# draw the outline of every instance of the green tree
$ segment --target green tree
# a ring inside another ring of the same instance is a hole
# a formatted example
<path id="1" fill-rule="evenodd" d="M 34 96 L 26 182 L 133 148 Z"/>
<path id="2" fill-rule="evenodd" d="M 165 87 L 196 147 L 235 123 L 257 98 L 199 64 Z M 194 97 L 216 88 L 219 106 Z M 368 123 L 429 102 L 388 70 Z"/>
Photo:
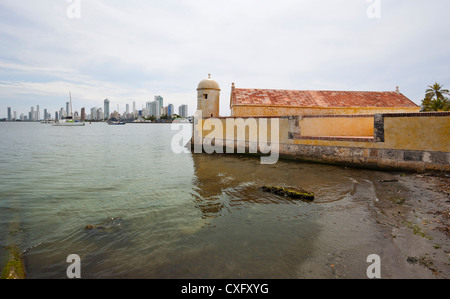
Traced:
<path id="1" fill-rule="evenodd" d="M 450 100 L 446 96 L 450 94 L 449 90 L 443 88 L 444 86 L 436 82 L 435 84 L 428 86 L 425 92 L 425 97 L 422 103 L 422 111 L 450 111 Z"/>

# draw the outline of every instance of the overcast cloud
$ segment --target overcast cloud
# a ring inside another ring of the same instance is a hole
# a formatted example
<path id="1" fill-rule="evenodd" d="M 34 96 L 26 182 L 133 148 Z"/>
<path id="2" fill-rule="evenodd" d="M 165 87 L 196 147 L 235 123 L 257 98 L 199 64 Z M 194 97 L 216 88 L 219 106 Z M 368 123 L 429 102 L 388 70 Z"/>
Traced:
<path id="1" fill-rule="evenodd" d="M 238 0 L 165 0 L 156 1 L 80 0 L 80 18 L 68 18 L 67 8 L 77 0 L 0 0 L 0 118 L 6 117 L 7 106 L 18 113 L 27 113 L 31 106 L 40 105 L 41 112 L 46 107 L 52 113 L 65 105 L 71 90 L 75 109 L 102 107 L 104 98 L 109 98 L 113 110 L 119 105 L 122 113 L 126 104 L 136 100 L 137 109 L 156 95 L 162 95 L 165 104 L 188 104 L 190 115 L 196 110 L 196 85 L 210 73 L 221 86 L 221 115 L 229 115 L 229 96 L 232 81 L 240 88 L 256 88 L 393 91 L 397 85 L 402 93 L 419 105 L 423 98 L 426 87 L 436 81 L 450 88 L 450 22 L 448 16 L 450 5 L 449 0 L 380 0 L 380 18 L 369 18 L 367 10 L 377 0 Z"/>

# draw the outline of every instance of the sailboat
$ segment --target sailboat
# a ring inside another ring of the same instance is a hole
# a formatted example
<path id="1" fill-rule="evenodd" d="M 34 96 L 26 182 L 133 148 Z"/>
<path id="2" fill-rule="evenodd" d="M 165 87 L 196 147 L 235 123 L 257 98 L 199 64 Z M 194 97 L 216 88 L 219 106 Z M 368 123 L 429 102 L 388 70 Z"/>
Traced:
<path id="1" fill-rule="evenodd" d="M 69 106 L 69 111 L 67 111 L 67 116 L 60 117 L 62 118 L 56 121 L 52 126 L 85 126 L 85 123 L 77 120 L 73 120 L 72 105 L 71 93 L 69 92 L 70 99 Z"/>

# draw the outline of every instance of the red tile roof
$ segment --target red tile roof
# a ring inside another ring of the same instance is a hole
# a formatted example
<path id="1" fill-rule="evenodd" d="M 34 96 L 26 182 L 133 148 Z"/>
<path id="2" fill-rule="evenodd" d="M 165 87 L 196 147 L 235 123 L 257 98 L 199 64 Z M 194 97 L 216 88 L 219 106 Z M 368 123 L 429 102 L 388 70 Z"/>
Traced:
<path id="1" fill-rule="evenodd" d="M 232 88 L 231 99 L 231 106 L 236 105 L 262 105 L 281 106 L 304 107 L 372 107 L 408 107 L 415 108 L 419 106 L 400 93 L 396 92 L 378 92 L 356 91 L 309 91 L 287 90 L 261 89 L 244 89 Z"/>

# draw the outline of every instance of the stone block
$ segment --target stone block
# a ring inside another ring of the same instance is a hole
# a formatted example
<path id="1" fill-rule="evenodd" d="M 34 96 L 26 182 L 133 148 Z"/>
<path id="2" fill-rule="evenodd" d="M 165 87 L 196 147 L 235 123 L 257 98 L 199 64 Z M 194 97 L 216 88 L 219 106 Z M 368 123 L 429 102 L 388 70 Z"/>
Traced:
<path id="1" fill-rule="evenodd" d="M 436 164 L 449 165 L 450 165 L 449 153 L 439 152 L 432 152 L 431 151 L 430 156 L 432 163 Z"/>
<path id="2" fill-rule="evenodd" d="M 422 161 L 423 157 L 423 152 L 419 151 L 405 151 L 403 155 L 403 160 L 406 161 Z"/>
<path id="3" fill-rule="evenodd" d="M 375 114 L 374 117 L 374 136 L 375 142 L 383 142 L 385 141 L 384 122 L 384 116 L 381 114 Z"/>
<path id="4" fill-rule="evenodd" d="M 351 150 L 350 152 L 352 157 L 363 157 L 364 153 L 364 149 L 360 148 L 353 148 L 349 149 Z"/>
<path id="5" fill-rule="evenodd" d="M 383 150 L 379 150 L 379 154 L 378 157 L 382 159 L 396 160 L 398 161 L 403 160 L 403 151 L 399 150 L 387 149 L 381 149 Z"/>
<path id="6" fill-rule="evenodd" d="M 428 163 L 432 163 L 431 157 L 431 153 L 429 152 L 423 152 L 423 154 L 422 161 L 428 164 Z"/>

